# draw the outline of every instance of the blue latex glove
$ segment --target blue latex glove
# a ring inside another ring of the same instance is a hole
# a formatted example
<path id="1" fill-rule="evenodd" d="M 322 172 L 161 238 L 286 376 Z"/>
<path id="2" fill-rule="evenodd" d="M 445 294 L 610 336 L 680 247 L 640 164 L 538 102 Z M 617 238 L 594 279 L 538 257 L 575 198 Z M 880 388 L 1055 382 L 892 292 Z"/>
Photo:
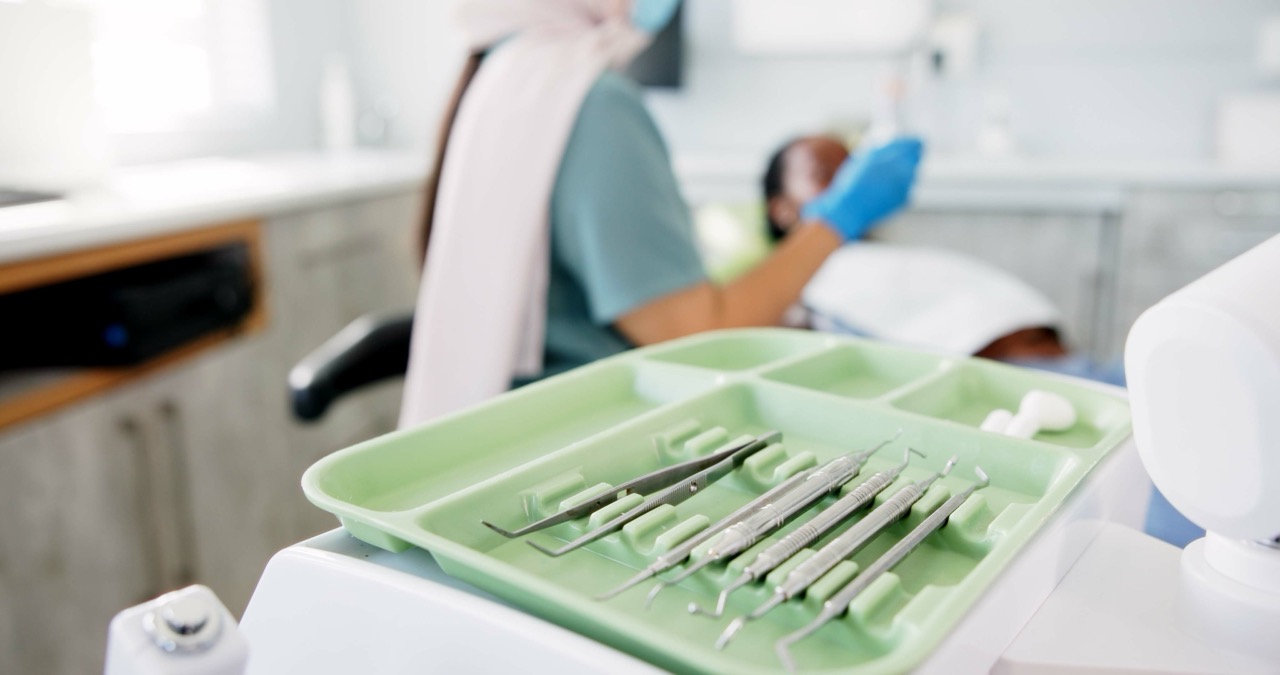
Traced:
<path id="1" fill-rule="evenodd" d="M 898 211 L 906 204 L 923 150 L 922 142 L 916 138 L 901 138 L 879 147 L 853 155 L 844 162 L 825 191 L 802 208 L 802 217 L 807 220 L 817 219 L 832 227 L 847 241 L 857 240 L 872 229 L 884 219 Z"/>

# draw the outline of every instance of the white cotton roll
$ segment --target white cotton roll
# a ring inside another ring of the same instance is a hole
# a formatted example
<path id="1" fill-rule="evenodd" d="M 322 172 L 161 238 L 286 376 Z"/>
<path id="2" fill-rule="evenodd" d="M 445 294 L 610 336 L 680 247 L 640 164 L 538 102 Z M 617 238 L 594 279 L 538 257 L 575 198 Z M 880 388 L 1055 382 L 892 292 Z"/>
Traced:
<path id="1" fill-rule="evenodd" d="M 1004 431 L 1005 435 L 1018 438 L 1031 439 L 1039 432 L 1041 428 L 1037 420 L 1033 417 L 1023 413 L 1018 413 L 1009 423 Z"/>
<path id="2" fill-rule="evenodd" d="M 980 426 L 981 430 L 1004 434 L 1008 425 L 1014 416 L 1011 411 L 1004 409 L 995 409 L 987 416 Z"/>
<path id="3" fill-rule="evenodd" d="M 1077 413 L 1073 405 L 1066 398 L 1061 395 L 1041 390 L 1031 390 L 1022 399 L 1019 410 L 1019 415 L 1029 417 L 1037 421 L 1040 430 L 1051 431 L 1064 431 L 1074 426 L 1077 420 Z"/>

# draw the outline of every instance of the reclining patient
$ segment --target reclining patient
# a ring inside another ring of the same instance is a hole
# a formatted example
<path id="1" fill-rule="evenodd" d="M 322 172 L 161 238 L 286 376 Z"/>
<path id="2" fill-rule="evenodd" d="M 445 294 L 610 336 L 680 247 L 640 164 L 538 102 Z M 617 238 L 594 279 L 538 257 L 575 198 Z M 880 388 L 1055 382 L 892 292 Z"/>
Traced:
<path id="1" fill-rule="evenodd" d="M 845 332 L 957 354 L 980 356 L 1115 382 L 1119 379 L 1113 369 L 1098 369 L 1082 356 L 1069 357 L 1060 336 L 1061 313 L 1043 294 L 1016 277 L 973 258 L 948 250 L 863 241 L 848 244 L 831 256 L 806 287 L 802 297 L 809 325 L 815 329 Z M 806 136 L 787 143 L 772 156 L 763 181 L 768 228 L 775 242 L 800 222 L 801 207 L 824 190 L 849 152 L 839 140 L 823 136 Z"/>

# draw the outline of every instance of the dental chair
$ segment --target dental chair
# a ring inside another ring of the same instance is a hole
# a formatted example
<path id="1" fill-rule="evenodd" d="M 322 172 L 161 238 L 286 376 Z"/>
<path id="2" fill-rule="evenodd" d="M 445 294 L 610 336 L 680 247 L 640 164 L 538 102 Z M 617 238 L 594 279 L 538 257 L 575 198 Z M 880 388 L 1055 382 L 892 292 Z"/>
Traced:
<path id="1" fill-rule="evenodd" d="M 299 421 L 312 422 L 320 419 L 335 401 L 365 386 L 391 377 L 403 375 L 407 369 L 413 313 L 367 314 L 353 321 L 297 363 L 288 374 L 290 405 L 294 415 Z"/>

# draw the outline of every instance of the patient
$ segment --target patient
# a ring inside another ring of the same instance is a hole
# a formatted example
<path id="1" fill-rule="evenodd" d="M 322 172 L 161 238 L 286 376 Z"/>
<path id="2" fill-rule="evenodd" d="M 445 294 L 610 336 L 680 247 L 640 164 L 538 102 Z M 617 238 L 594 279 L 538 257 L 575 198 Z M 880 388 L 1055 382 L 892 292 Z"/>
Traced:
<path id="1" fill-rule="evenodd" d="M 810 321 L 813 327 L 840 330 L 898 342 L 1008 361 L 1033 361 L 1056 360 L 1067 355 L 1058 331 L 1059 313 L 1046 297 L 1014 276 L 952 251 L 857 241 L 833 255 L 806 288 L 802 301 L 813 314 Z M 776 242 L 800 222 L 801 207 L 825 189 L 850 151 L 839 140 L 825 136 L 805 136 L 788 142 L 771 157 L 763 182 L 769 233 Z"/>

